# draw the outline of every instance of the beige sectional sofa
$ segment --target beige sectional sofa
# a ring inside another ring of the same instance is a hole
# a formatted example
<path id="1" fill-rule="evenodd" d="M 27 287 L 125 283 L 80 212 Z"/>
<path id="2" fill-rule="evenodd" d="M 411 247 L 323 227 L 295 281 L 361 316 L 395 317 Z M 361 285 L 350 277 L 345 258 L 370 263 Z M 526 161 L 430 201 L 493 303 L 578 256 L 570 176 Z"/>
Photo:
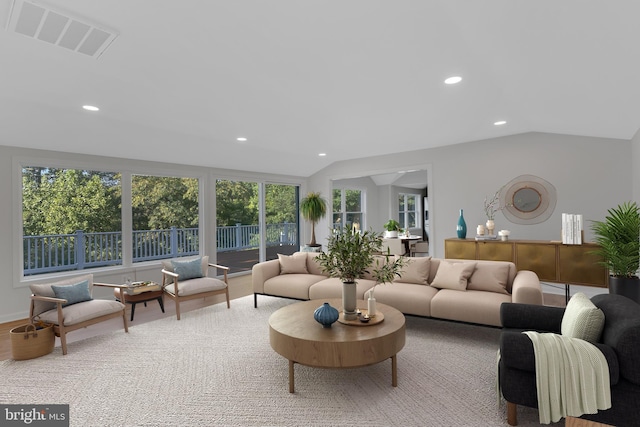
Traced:
<path id="1" fill-rule="evenodd" d="M 514 263 L 499 261 L 454 260 L 421 257 L 407 257 L 409 264 L 403 268 L 402 276 L 392 283 L 378 284 L 373 292 L 377 301 L 394 307 L 406 314 L 439 318 L 501 327 L 499 306 L 504 302 L 512 302 L 542 305 L 542 289 L 537 275 L 530 271 L 517 271 Z M 290 256 L 279 255 L 279 259 L 254 264 L 252 277 L 255 308 L 258 295 L 276 296 L 303 300 L 341 298 L 342 284 L 339 279 L 326 277 L 315 259 L 317 253 L 301 252 Z M 357 299 L 365 299 L 365 294 L 376 284 L 369 273 L 357 281 Z"/>

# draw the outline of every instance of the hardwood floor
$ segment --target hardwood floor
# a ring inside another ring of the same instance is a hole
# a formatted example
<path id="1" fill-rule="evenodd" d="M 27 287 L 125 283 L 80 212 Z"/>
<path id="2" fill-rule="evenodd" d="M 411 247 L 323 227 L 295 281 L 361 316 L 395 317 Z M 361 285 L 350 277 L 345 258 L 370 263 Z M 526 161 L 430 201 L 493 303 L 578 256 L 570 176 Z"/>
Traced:
<path id="1" fill-rule="evenodd" d="M 127 303 L 127 318 L 129 326 L 133 326 L 166 317 L 175 317 L 175 305 L 168 297 L 165 301 L 165 314 L 161 310 L 157 301 L 148 302 L 146 306 L 142 304 L 136 305 L 134 321 L 130 322 L 130 312 L 131 306 Z M 68 334 L 66 342 L 72 342 L 120 329 L 122 329 L 122 318 L 116 318 Z M 12 357 L 9 330 L 27 323 L 27 318 L 0 324 L 0 360 L 7 360 Z M 251 274 L 229 278 L 229 286 L 230 296 L 232 300 L 252 294 Z M 181 313 L 211 305 L 225 302 L 223 295 L 202 299 L 192 300 L 181 303 Z M 60 345 L 59 338 L 56 338 L 56 346 Z M 231 301 L 231 309 L 235 305 Z"/>

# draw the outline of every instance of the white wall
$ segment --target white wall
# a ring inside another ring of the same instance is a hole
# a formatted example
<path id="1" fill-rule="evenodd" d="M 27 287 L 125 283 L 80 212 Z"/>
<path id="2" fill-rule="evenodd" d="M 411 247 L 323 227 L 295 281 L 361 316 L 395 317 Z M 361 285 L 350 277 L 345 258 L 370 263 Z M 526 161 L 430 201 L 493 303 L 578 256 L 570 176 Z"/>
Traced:
<path id="1" fill-rule="evenodd" d="M 510 223 L 500 212 L 496 217 L 496 229 L 510 229 L 512 239 L 529 239 L 552 240 L 560 239 L 560 221 L 562 212 L 583 214 L 588 226 L 589 220 L 604 219 L 607 209 L 632 198 L 632 145 L 631 141 L 540 133 L 523 134 L 387 156 L 370 157 L 335 163 L 310 177 L 308 181 L 309 188 L 326 192 L 330 186 L 330 179 L 404 169 L 427 169 L 429 173 L 428 186 L 432 249 L 433 256 L 444 257 L 444 239 L 454 237 L 459 210 L 464 209 L 468 230 L 467 237 L 473 237 L 476 225 L 486 222 L 483 211 L 483 200 L 517 176 L 527 174 L 539 176 L 554 185 L 557 191 L 557 205 L 551 217 L 543 223 L 534 225 L 521 225 Z M 586 240 L 593 238 L 590 230 L 585 229 Z M 323 242 L 327 235 L 318 234 L 318 243 Z M 318 231 L 326 230 L 326 224 L 319 224 Z M 636 147 L 640 142 L 634 141 Z"/>
<path id="2" fill-rule="evenodd" d="M 164 175 L 182 175 L 202 178 L 202 202 L 200 211 L 201 227 L 207 246 L 202 249 L 204 254 L 215 255 L 215 180 L 219 178 L 301 185 L 301 194 L 305 194 L 305 179 L 300 177 L 198 167 L 166 163 L 150 162 L 40 150 L 33 150 L 4 146 L 0 146 L 0 200 L 4 201 L 0 213 L 0 269 L 4 281 L 0 285 L 0 323 L 27 317 L 29 305 L 29 283 L 50 281 L 79 274 L 75 272 L 46 275 L 24 279 L 20 277 L 19 260 L 19 252 L 21 248 L 21 218 L 20 199 L 21 177 L 18 165 L 23 160 L 33 161 L 40 158 L 44 164 L 76 168 L 116 171 L 124 174 L 141 173 Z M 150 262 L 107 269 L 90 269 L 94 276 L 94 280 L 109 283 L 121 283 L 125 274 L 137 280 L 160 280 L 160 262 Z M 113 297 L 104 289 L 96 288 L 93 296 L 100 298 Z M 304 220 L 301 224 L 301 237 L 311 233 Z"/>
<path id="3" fill-rule="evenodd" d="M 631 159 L 632 163 L 631 167 L 632 171 L 632 200 L 640 203 L 640 170 L 637 165 L 640 165 L 640 128 L 631 141 L 632 150 Z"/>

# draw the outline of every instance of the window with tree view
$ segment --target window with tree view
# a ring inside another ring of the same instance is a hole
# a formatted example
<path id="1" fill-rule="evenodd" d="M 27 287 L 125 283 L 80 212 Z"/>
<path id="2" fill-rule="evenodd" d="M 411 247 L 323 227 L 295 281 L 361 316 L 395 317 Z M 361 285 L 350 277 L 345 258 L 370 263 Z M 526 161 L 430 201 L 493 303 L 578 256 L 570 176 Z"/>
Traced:
<path id="1" fill-rule="evenodd" d="M 133 261 L 137 262 L 191 255 L 199 254 L 199 180 L 195 178 L 153 176 L 146 175 L 132 175 L 132 239 Z"/>
<path id="2" fill-rule="evenodd" d="M 418 201 L 420 196 L 419 194 L 399 193 L 399 220 L 400 226 L 404 229 L 413 228 L 417 227 L 418 215 L 419 208 Z"/>
<path id="3" fill-rule="evenodd" d="M 356 189 L 333 189 L 333 228 L 341 228 L 345 226 L 354 227 L 355 230 L 361 230 L 364 226 L 363 198 L 364 194 L 363 191 Z"/>
<path id="4" fill-rule="evenodd" d="M 22 168 L 23 259 L 23 275 L 29 275 L 52 272 L 122 264 L 121 178 L 119 173 L 31 166 Z"/>

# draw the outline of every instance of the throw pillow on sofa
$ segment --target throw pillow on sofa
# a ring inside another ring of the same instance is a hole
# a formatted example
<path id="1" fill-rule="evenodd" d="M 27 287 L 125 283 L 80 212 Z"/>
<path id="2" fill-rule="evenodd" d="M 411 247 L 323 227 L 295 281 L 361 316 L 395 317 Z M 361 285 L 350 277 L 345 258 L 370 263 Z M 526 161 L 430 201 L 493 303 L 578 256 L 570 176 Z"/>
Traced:
<path id="1" fill-rule="evenodd" d="M 441 259 L 438 269 L 431 285 L 433 287 L 441 289 L 449 289 L 466 291 L 468 279 L 473 273 L 477 263 L 475 262 L 452 262 Z"/>
<path id="2" fill-rule="evenodd" d="M 509 275 L 509 264 L 495 263 L 477 263 L 476 267 L 468 281 L 466 290 L 476 290 L 499 293 L 506 294 L 508 295 L 507 286 Z"/>
<path id="3" fill-rule="evenodd" d="M 417 257 L 413 258 L 406 258 L 407 264 L 401 269 L 401 276 L 394 279 L 394 282 L 413 283 L 417 284 L 428 285 L 428 279 L 430 271 L 430 263 L 431 257 Z"/>
<path id="4" fill-rule="evenodd" d="M 299 253 L 292 255 L 286 255 L 278 254 L 278 257 L 280 265 L 280 274 L 308 274 L 307 266 L 306 265 L 307 257 L 306 253 Z"/>
<path id="5" fill-rule="evenodd" d="M 603 311 L 596 307 L 593 303 L 584 293 L 577 293 L 572 296 L 567 304 L 561 323 L 561 335 L 581 339 L 593 343 L 598 342 L 604 326 L 605 317 Z"/>

